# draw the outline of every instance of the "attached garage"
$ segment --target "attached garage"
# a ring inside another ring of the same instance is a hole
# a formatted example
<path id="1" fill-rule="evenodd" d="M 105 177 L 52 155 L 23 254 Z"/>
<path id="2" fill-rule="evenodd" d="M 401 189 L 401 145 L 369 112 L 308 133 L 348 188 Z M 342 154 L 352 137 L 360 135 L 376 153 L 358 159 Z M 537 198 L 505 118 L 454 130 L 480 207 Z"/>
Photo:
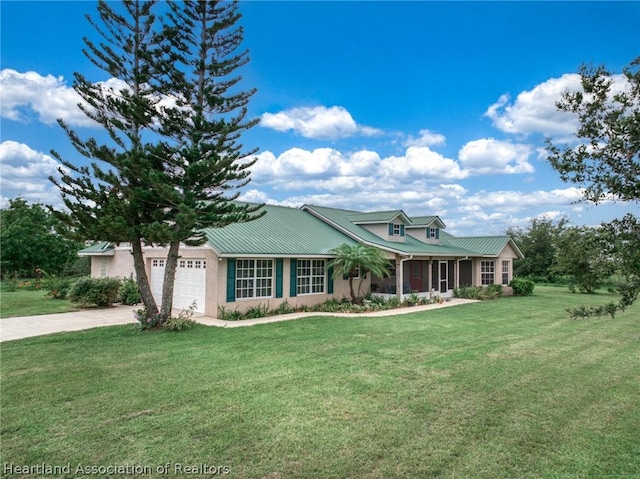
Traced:
<path id="1" fill-rule="evenodd" d="M 193 302 L 196 302 L 195 312 L 205 313 L 206 279 L 206 260 L 201 258 L 179 259 L 176 270 L 173 299 L 173 309 L 188 309 Z M 165 268 L 165 259 L 152 259 L 151 272 L 151 287 L 156 302 L 160 303 L 162 299 L 162 291 Z"/>

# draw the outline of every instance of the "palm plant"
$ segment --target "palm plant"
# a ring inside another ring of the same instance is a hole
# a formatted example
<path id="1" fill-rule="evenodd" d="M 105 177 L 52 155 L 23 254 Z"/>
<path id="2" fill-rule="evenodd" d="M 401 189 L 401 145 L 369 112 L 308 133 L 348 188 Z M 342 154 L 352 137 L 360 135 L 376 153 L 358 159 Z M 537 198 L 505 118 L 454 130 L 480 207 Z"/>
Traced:
<path id="1" fill-rule="evenodd" d="M 368 271 L 379 277 L 389 276 L 389 261 L 381 250 L 372 246 L 362 244 L 350 245 L 345 243 L 329 251 L 336 257 L 329 262 L 328 266 L 333 268 L 333 277 L 336 278 L 342 275 L 348 277 L 352 303 L 360 304 L 361 299 L 354 290 L 353 281 L 360 271 L 360 281 L 358 285 L 358 294 Z"/>

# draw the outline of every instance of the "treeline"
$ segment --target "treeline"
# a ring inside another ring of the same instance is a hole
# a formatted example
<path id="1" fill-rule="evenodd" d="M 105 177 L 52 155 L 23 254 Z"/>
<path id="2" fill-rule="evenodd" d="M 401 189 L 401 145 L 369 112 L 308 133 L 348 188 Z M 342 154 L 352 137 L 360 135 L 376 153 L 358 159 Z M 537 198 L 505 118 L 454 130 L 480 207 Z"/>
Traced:
<path id="1" fill-rule="evenodd" d="M 566 284 L 573 290 L 590 293 L 608 283 L 616 283 L 616 274 L 621 266 L 615 252 L 617 240 L 606 227 L 572 226 L 566 216 L 556 221 L 546 217 L 532 219 L 526 228 L 515 227 L 507 229 L 506 234 L 513 238 L 526 258 L 514 261 L 514 276 L 527 278 L 539 283 L 547 283 Z"/>
<path id="2" fill-rule="evenodd" d="M 77 252 L 84 247 L 83 243 L 67 239 L 65 228 L 46 207 L 38 203 L 29 204 L 24 198 L 9 199 L 9 206 L 0 210 L 0 272 L 3 280 L 10 277 L 36 278 L 46 274 L 60 276 L 74 276 L 90 274 L 90 257 L 78 257 Z"/>

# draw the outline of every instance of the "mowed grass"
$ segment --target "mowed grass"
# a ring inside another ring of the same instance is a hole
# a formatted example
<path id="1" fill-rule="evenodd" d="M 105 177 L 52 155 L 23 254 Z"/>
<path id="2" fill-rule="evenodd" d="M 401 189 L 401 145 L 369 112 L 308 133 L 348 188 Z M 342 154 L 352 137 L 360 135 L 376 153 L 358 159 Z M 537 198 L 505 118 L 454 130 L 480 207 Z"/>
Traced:
<path id="1" fill-rule="evenodd" d="M 640 478 L 640 304 L 613 319 L 569 320 L 563 309 L 572 304 L 606 302 L 608 295 L 573 295 L 560 288 L 537 288 L 533 297 L 503 299 L 386 318 L 314 318 L 236 329 L 197 327 L 186 333 L 140 333 L 130 326 L 105 328 L 2 343 L 2 463 L 63 465 L 82 466 L 134 465 L 149 467 L 184 465 L 227 466 L 233 478 Z M 205 471 L 187 477 L 214 477 Z M 109 477 L 137 477 L 114 474 Z"/>
<path id="2" fill-rule="evenodd" d="M 33 290 L 19 289 L 12 292 L 4 290 L 0 292 L 0 318 L 37 315 L 75 311 L 79 309 L 68 300 L 64 300 L 47 298 L 47 291 L 39 290 Z"/>

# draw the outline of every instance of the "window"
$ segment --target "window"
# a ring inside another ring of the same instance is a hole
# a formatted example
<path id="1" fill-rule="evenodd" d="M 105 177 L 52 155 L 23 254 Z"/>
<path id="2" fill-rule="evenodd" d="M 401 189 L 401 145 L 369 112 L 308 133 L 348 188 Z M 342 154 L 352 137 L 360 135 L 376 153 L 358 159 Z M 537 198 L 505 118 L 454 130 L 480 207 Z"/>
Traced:
<path id="1" fill-rule="evenodd" d="M 437 228 L 427 228 L 427 238 L 437 239 L 438 237 Z"/>
<path id="2" fill-rule="evenodd" d="M 245 298 L 263 298 L 272 296 L 273 270 L 273 260 L 269 259 L 264 260 L 242 259 L 238 259 L 236 263 L 236 298 L 240 299 Z"/>
<path id="3" fill-rule="evenodd" d="M 153 259 L 152 262 L 152 267 L 159 267 L 163 268 L 165 265 L 165 260 L 163 259 Z"/>
<path id="4" fill-rule="evenodd" d="M 393 234 L 394 236 L 398 235 L 397 236 L 401 235 L 401 229 L 400 224 L 395 224 L 394 222 L 393 227 Z"/>
<path id="5" fill-rule="evenodd" d="M 297 294 L 301 295 L 306 294 L 317 294 L 325 292 L 325 260 L 297 260 Z"/>
<path id="6" fill-rule="evenodd" d="M 107 275 L 107 259 L 105 258 L 101 258 L 100 265 L 100 277 L 106 277 Z"/>
<path id="7" fill-rule="evenodd" d="M 494 283 L 495 267 L 495 261 L 481 261 L 481 285 L 489 285 Z"/>
<path id="8" fill-rule="evenodd" d="M 508 285 L 509 283 L 509 277 L 510 261 L 502 261 L 502 284 L 504 285 Z"/>

